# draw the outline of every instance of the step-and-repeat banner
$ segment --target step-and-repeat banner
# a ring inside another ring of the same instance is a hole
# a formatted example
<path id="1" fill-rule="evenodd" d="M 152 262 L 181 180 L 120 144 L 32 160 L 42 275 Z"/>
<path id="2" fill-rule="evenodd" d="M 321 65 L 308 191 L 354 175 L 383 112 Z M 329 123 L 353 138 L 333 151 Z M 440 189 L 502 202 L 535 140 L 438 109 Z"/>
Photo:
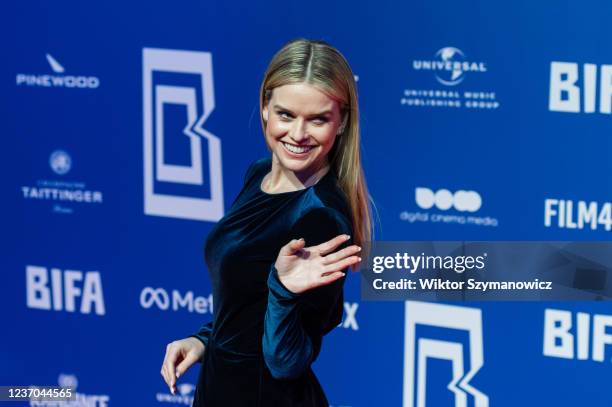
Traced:
<path id="1" fill-rule="evenodd" d="M 3 206 L 0 302 L 3 325 L 0 352 L 0 385 L 60 385 L 76 387 L 81 405 L 162 406 L 191 404 L 199 364 L 181 379 L 177 396 L 170 394 L 159 373 L 167 342 L 185 337 L 212 318 L 214 303 L 203 257 L 203 243 L 212 226 L 223 215 L 239 191 L 247 166 L 267 153 L 258 118 L 258 89 L 269 59 L 287 41 L 296 37 L 323 39 L 338 47 L 349 60 L 357 79 L 362 118 L 364 167 L 379 216 L 376 240 L 609 240 L 612 236 L 612 48 L 608 42 L 612 4 L 604 1 L 475 1 L 337 2 L 111 1 L 46 1 L 4 2 L 1 6 L 2 61 L 0 65 Z M 315 370 L 333 406 L 611 406 L 612 308 L 607 302 L 462 302 L 361 301 L 358 273 L 347 280 L 343 322 L 327 337 Z"/>

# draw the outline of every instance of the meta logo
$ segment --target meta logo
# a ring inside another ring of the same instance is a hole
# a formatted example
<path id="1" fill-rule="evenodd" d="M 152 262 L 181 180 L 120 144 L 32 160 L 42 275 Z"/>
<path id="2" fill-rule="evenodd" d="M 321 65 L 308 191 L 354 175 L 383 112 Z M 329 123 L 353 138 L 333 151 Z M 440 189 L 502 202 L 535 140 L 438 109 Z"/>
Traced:
<path id="1" fill-rule="evenodd" d="M 345 329 L 350 329 L 354 331 L 359 330 L 359 326 L 357 322 L 356 315 L 359 305 L 359 303 L 353 302 L 344 302 L 343 309 L 344 307 L 344 318 L 338 326 Z"/>
<path id="2" fill-rule="evenodd" d="M 222 178 L 221 144 L 219 139 L 203 127 L 215 106 L 213 81 L 212 58 L 211 53 L 205 52 L 144 48 L 143 52 L 144 164 L 144 213 L 151 215 L 205 221 L 218 221 L 224 214 Z"/>
<path id="3" fill-rule="evenodd" d="M 448 383 L 441 391 L 450 390 L 453 394 L 455 407 L 467 407 L 469 398 L 475 407 L 489 407 L 489 397 L 471 386 L 470 381 L 484 365 L 482 318 L 481 309 L 422 302 L 409 301 L 405 303 L 404 380 L 403 407 L 424 407 L 428 406 L 426 396 L 429 363 L 433 358 L 450 362 L 452 375 Z M 432 327 L 440 332 L 450 332 L 448 337 L 429 337 L 420 333 L 424 327 Z M 463 332 L 468 336 L 467 343 L 455 340 L 450 331 Z M 428 405 L 436 405 L 434 401 Z"/>
<path id="4" fill-rule="evenodd" d="M 453 208 L 461 212 L 475 212 L 479 210 L 482 204 L 482 200 L 480 196 L 477 192 L 460 190 L 453 193 L 446 189 L 441 189 L 435 192 L 428 188 L 418 186 L 415 190 L 415 199 L 418 206 L 423 209 L 430 209 L 435 205 L 437 209 L 445 211 Z"/>
<path id="5" fill-rule="evenodd" d="M 143 308 L 147 309 L 155 306 L 162 310 L 166 310 L 170 309 L 176 311 L 182 308 L 186 309 L 190 312 L 194 312 L 202 314 L 213 313 L 213 298 L 211 293 L 207 297 L 199 296 L 195 296 L 193 292 L 189 291 L 183 295 L 177 290 L 172 290 L 170 296 L 164 288 L 158 288 L 146 287 L 141 291 L 140 298 L 140 303 Z"/>
<path id="6" fill-rule="evenodd" d="M 45 54 L 47 61 L 54 75 L 44 74 L 32 74 L 18 73 L 16 76 L 16 86 L 23 86 L 48 87 L 76 88 L 77 89 L 94 89 L 100 87 L 100 79 L 94 76 L 74 75 L 64 75 L 65 69 L 52 55 Z"/>
<path id="7" fill-rule="evenodd" d="M 487 68 L 485 62 L 476 62 L 467 60 L 466 56 L 460 49 L 453 47 L 444 47 L 436 52 L 434 60 L 413 60 L 413 70 L 423 70 L 434 71 L 438 82 L 447 86 L 453 86 L 459 84 L 464 80 L 466 72 L 486 72 Z"/>
<path id="8" fill-rule="evenodd" d="M 562 62 L 552 61 L 550 70 L 549 111 L 580 113 L 594 113 L 598 104 L 599 113 L 608 114 L 612 113 L 612 65 L 600 65 L 598 70 L 598 65 L 586 63 L 582 67 L 582 77 L 580 77 L 579 64 L 570 62 Z M 599 90 L 599 97 L 597 100 L 597 90 Z"/>
<path id="9" fill-rule="evenodd" d="M 575 202 L 571 200 L 553 199 L 545 199 L 544 204 L 544 227 L 551 227 L 554 219 L 556 224 L 559 228 L 576 229 L 590 228 L 592 230 L 596 230 L 601 226 L 607 231 L 612 231 L 612 203 L 608 202 L 603 203 L 580 201 Z"/>
<path id="10" fill-rule="evenodd" d="M 49 270 L 45 267 L 39 266 L 27 265 L 26 273 L 27 307 L 35 309 L 60 311 L 77 312 L 84 314 L 89 314 L 93 312 L 98 315 L 105 315 L 105 304 L 103 294 L 101 277 L 99 271 L 62 270 L 56 267 Z"/>
<path id="11" fill-rule="evenodd" d="M 605 362 L 606 346 L 612 345 L 612 335 L 609 330 L 612 329 L 612 315 L 596 314 L 592 315 L 582 312 L 577 312 L 574 316 L 571 311 L 555 309 L 546 309 L 544 316 L 544 332 L 543 355 L 550 357 L 569 359 L 586 360 L 590 359 L 597 362 Z"/>

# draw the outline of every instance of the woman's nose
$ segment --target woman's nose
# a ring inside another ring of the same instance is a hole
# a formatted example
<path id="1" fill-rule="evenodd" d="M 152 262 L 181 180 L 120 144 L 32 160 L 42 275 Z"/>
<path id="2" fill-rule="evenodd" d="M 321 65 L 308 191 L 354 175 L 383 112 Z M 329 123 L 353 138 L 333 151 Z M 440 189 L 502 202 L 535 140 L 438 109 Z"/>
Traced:
<path id="1" fill-rule="evenodd" d="M 295 121 L 290 136 L 296 143 L 300 143 L 308 139 L 309 136 L 306 129 L 306 125 L 305 121 L 300 119 Z"/>

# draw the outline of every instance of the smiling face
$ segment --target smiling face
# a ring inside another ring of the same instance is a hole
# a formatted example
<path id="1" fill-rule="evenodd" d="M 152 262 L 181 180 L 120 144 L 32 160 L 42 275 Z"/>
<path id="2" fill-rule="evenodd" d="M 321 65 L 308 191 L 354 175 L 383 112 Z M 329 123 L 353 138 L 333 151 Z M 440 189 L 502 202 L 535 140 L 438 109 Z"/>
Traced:
<path id="1" fill-rule="evenodd" d="M 272 152 L 274 160 L 285 169 L 293 172 L 299 178 L 304 180 L 327 164 L 327 156 L 333 146 L 341 125 L 342 119 L 339 103 L 312 85 L 305 83 L 295 83 L 281 86 L 274 88 L 269 102 L 262 110 L 263 119 L 267 122 L 265 134 L 267 144 Z"/>

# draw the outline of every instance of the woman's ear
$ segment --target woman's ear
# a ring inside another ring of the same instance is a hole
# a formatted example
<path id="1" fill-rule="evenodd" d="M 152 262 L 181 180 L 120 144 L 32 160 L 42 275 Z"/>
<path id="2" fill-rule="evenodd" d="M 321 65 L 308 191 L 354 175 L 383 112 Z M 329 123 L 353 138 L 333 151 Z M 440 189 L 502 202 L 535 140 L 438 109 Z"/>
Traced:
<path id="1" fill-rule="evenodd" d="M 269 117 L 269 113 L 267 105 L 265 105 L 262 110 L 262 115 L 265 122 L 267 122 Z"/>

